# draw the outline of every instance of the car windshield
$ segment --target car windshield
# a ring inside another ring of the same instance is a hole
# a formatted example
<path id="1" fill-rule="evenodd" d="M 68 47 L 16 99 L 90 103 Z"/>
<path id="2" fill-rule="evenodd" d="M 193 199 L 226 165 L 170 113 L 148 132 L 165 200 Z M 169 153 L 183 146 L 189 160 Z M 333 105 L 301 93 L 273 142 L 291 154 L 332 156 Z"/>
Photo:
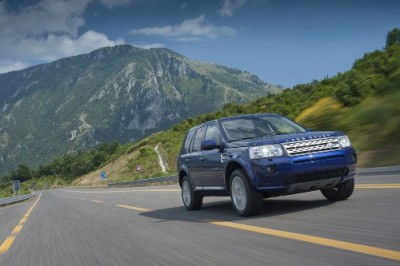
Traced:
<path id="1" fill-rule="evenodd" d="M 249 139 L 259 138 L 269 136 L 284 134 L 288 134 L 301 133 L 306 131 L 306 130 L 293 122 L 282 116 L 261 115 L 259 116 L 254 116 L 231 118 L 224 120 L 220 122 L 226 136 L 228 137 L 229 141 L 235 141 Z"/>

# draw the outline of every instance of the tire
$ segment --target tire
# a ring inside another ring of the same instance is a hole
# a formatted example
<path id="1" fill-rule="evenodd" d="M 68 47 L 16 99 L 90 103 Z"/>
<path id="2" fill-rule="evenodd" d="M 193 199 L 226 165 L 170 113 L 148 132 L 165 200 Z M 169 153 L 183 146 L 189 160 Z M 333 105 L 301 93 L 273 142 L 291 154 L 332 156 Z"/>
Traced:
<path id="1" fill-rule="evenodd" d="M 181 192 L 182 200 L 184 205 L 187 210 L 191 211 L 200 209 L 202 205 L 203 197 L 201 197 L 198 193 L 193 190 L 192 184 L 190 180 L 187 176 L 185 176 L 182 181 Z"/>
<path id="2" fill-rule="evenodd" d="M 349 198 L 352 194 L 354 190 L 354 178 L 353 178 L 349 180 L 341 183 L 330 189 L 325 189 L 321 190 L 321 192 L 325 197 L 326 198 L 331 201 L 336 201 L 345 200 Z"/>
<path id="3" fill-rule="evenodd" d="M 250 184 L 246 175 L 240 170 L 235 170 L 232 174 L 230 178 L 230 193 L 232 204 L 236 212 L 241 216 L 245 217 L 252 216 L 258 214 L 261 208 L 262 204 L 263 197 L 262 193 L 253 188 Z"/>

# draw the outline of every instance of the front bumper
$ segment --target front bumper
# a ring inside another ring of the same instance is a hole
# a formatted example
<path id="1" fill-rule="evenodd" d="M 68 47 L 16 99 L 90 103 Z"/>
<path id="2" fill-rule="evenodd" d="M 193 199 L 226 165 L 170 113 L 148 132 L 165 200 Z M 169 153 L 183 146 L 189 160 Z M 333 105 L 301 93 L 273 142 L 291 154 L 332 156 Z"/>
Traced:
<path id="1" fill-rule="evenodd" d="M 261 191 L 274 195 L 274 194 L 281 195 L 315 190 L 332 187 L 343 181 L 353 178 L 356 172 L 356 165 L 357 159 L 355 151 L 352 147 L 340 150 L 289 157 L 280 157 L 269 159 L 251 160 L 252 178 L 252 183 L 255 188 Z"/>

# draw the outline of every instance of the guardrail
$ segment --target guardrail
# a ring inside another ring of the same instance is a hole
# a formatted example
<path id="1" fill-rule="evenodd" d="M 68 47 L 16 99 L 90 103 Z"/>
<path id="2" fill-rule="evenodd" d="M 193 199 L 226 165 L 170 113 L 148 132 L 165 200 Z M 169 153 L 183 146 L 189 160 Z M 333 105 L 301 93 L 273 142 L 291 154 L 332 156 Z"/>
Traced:
<path id="1" fill-rule="evenodd" d="M 176 176 L 168 176 L 166 177 L 159 177 L 143 179 L 132 181 L 109 183 L 108 182 L 108 187 L 123 187 L 142 186 L 150 184 L 167 183 L 174 183 L 178 182 L 178 177 Z M 389 167 L 367 168 L 357 168 L 357 175 L 361 175 L 382 174 L 389 174 L 400 173 L 400 166 L 391 166 Z"/>
<path id="2" fill-rule="evenodd" d="M 4 198 L 0 199 L 0 206 L 4 206 L 6 205 L 15 203 L 26 200 L 30 198 L 35 194 L 33 193 L 25 195 L 24 195 L 12 197 Z"/>
<path id="3" fill-rule="evenodd" d="M 141 179 L 139 180 L 122 182 L 108 183 L 108 187 L 122 187 L 141 186 L 150 184 L 163 183 L 174 183 L 178 182 L 178 180 L 177 176 L 167 176 L 165 177 L 160 177 Z"/>
<path id="4" fill-rule="evenodd" d="M 368 175 L 387 174 L 393 174 L 400 173 L 400 165 L 396 166 L 379 167 L 371 168 L 357 168 L 356 173 L 357 171 L 357 175 Z"/>

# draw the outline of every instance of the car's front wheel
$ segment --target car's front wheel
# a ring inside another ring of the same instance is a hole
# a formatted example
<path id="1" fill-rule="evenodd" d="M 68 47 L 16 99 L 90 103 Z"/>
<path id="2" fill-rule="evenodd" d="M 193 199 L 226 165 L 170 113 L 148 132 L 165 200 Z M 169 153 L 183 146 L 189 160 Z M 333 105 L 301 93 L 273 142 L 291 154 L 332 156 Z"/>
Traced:
<path id="1" fill-rule="evenodd" d="M 328 200 L 335 201 L 345 200 L 351 196 L 354 190 L 355 183 L 354 182 L 354 178 L 350 179 L 337 185 L 333 188 L 329 189 L 325 189 L 321 190 L 321 192 Z"/>
<path id="2" fill-rule="evenodd" d="M 230 193 L 233 206 L 236 212 L 241 216 L 250 216 L 258 214 L 261 208 L 262 204 L 262 193 L 253 188 L 249 182 L 247 176 L 240 170 L 235 170 L 232 174 L 230 180 Z"/>
<path id="3" fill-rule="evenodd" d="M 190 179 L 186 176 L 184 176 L 182 182 L 181 190 L 182 200 L 184 205 L 186 209 L 191 211 L 200 209 L 202 205 L 203 197 L 199 195 L 195 190 L 194 192 Z"/>

